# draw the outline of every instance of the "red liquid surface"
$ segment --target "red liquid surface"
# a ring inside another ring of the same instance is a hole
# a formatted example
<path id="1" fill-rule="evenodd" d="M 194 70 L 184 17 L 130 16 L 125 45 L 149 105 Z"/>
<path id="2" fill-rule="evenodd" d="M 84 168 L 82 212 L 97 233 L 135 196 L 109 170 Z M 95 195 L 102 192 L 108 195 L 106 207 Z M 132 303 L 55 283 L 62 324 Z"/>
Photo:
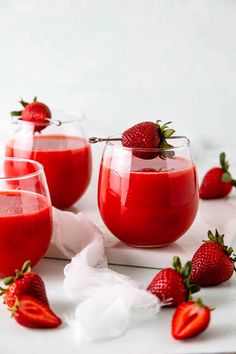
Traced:
<path id="1" fill-rule="evenodd" d="M 140 167 L 141 160 L 137 158 L 133 158 L 132 167 L 132 172 L 127 172 L 109 167 L 111 161 L 105 161 L 101 166 L 98 191 L 98 202 L 101 215 L 105 224 L 112 233 L 121 240 L 131 245 L 145 247 L 163 246 L 173 242 L 183 235 L 188 229 L 194 221 L 198 207 L 198 188 L 196 170 L 189 161 L 181 158 L 177 158 L 172 161 L 168 162 L 168 168 L 166 171 L 165 160 L 157 159 L 155 165 L 155 170 L 148 168 L 141 170 Z"/>
<path id="2" fill-rule="evenodd" d="M 38 262 L 45 253 L 49 245 L 52 234 L 52 217 L 51 208 L 46 198 L 36 193 L 19 191 L 1 191 L 0 196 L 0 278 L 14 274 L 15 269 L 20 269 L 25 261 L 29 259 L 32 266 Z"/>
<path id="3" fill-rule="evenodd" d="M 33 143 L 29 144 L 23 144 L 19 147 L 20 144 L 15 140 L 11 141 L 7 146 L 6 151 L 6 156 L 11 157 L 20 157 L 35 160 L 43 164 L 51 197 L 52 203 L 55 207 L 62 209 L 66 208 L 74 204 L 84 193 L 90 181 L 91 173 L 91 154 L 90 147 L 86 141 L 82 138 L 78 137 L 59 135 L 39 135 L 34 136 Z M 25 147 L 28 145 L 32 145 L 29 147 Z"/>

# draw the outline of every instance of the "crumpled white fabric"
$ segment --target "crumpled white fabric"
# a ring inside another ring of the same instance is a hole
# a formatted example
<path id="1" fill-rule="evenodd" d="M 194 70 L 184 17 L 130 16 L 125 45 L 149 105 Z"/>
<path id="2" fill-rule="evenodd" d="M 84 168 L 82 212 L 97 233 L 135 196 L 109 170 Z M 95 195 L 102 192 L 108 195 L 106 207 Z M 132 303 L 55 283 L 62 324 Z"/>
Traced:
<path id="1" fill-rule="evenodd" d="M 158 312 L 161 305 L 159 299 L 151 293 L 146 291 L 144 285 L 136 282 L 129 277 L 115 272 L 108 268 L 104 248 L 104 240 L 101 231 L 85 216 L 81 213 L 75 214 L 54 209 L 54 230 L 53 241 L 60 250 L 67 256 L 73 256 L 70 263 L 66 265 L 64 272 L 65 276 L 64 283 L 64 290 L 67 295 L 75 304 L 75 310 L 72 318 L 67 321 L 74 328 L 77 340 L 82 341 L 94 341 L 112 338 L 122 335 L 132 323 L 155 316 Z"/>
<path id="2" fill-rule="evenodd" d="M 59 210 L 60 209 L 53 208 L 53 242 L 57 247 L 66 257 L 70 258 L 74 256 L 83 249 L 94 240 L 101 238 L 103 239 L 103 235 L 93 222 L 82 213 L 80 212 L 76 214 L 71 212 Z"/>

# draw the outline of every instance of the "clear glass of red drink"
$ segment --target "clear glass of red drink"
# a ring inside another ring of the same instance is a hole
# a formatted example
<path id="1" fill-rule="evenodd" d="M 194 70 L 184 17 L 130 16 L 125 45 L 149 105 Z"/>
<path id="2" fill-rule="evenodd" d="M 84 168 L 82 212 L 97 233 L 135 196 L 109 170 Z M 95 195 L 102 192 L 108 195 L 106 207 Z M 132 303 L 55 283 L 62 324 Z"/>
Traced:
<path id="1" fill-rule="evenodd" d="M 26 158 L 40 162 L 44 167 L 51 198 L 52 205 L 60 209 L 65 209 L 71 206 L 80 199 L 86 190 L 90 182 L 92 166 L 91 157 L 91 150 L 84 129 L 84 115 L 67 112 L 63 110 L 52 111 L 52 118 L 45 123 L 37 124 L 37 126 L 41 125 L 43 128 L 36 132 L 34 123 L 24 121 L 19 119 L 14 121 L 16 128 L 7 143 L 5 152 L 6 156 Z"/>
<path id="2" fill-rule="evenodd" d="M 199 200 L 197 175 L 190 151 L 190 141 L 185 137 L 176 137 L 171 139 L 172 148 L 140 149 L 132 149 L 123 147 L 119 141 L 107 141 L 101 162 L 98 187 L 98 204 L 101 216 L 108 229 L 120 240 L 132 246 L 141 247 L 160 247 L 172 243 L 181 237 L 190 227 L 194 220 L 197 213 Z"/>
<path id="3" fill-rule="evenodd" d="M 16 269 L 21 269 L 22 265 L 26 260 L 30 260 L 32 266 L 36 264 L 45 253 L 49 245 L 52 235 L 52 210 L 50 197 L 43 167 L 40 163 L 31 160 L 15 158 L 0 158 L 0 228 L 1 232 L 0 239 L 0 278 L 14 274 Z"/>

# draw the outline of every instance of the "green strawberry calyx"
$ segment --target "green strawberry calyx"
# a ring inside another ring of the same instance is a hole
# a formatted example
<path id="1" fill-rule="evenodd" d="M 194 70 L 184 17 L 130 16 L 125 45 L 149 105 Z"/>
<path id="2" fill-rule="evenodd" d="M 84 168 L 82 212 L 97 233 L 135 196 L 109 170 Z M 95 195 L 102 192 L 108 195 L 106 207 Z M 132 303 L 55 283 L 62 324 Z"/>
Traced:
<path id="1" fill-rule="evenodd" d="M 210 229 L 208 232 L 208 240 L 203 240 L 203 242 L 213 242 L 219 244 L 222 248 L 224 252 L 225 253 L 229 256 L 232 261 L 235 262 L 236 260 L 236 256 L 234 253 L 233 255 L 234 249 L 231 247 L 229 247 L 224 244 L 224 234 L 220 235 L 217 229 L 215 229 L 215 235 Z M 235 270 L 236 272 L 236 267 Z"/>
<path id="2" fill-rule="evenodd" d="M 193 302 L 195 302 L 195 305 L 199 306 L 197 307 L 207 308 L 211 311 L 215 310 L 215 309 L 214 307 L 205 305 L 202 299 L 200 298 L 199 298 Z"/>
<path id="3" fill-rule="evenodd" d="M 187 301 L 193 300 L 192 299 L 192 294 L 196 293 L 196 292 L 200 291 L 200 287 L 196 284 L 191 283 L 190 280 L 192 269 L 192 265 L 191 261 L 187 261 L 185 265 L 183 267 L 182 265 L 179 257 L 177 256 L 176 255 L 173 259 L 173 260 L 172 264 L 175 270 L 181 275 L 185 286 L 187 290 Z"/>
<path id="4" fill-rule="evenodd" d="M 236 180 L 233 179 L 229 171 L 229 166 L 230 166 L 227 160 L 226 159 L 226 155 L 223 151 L 220 155 L 219 159 L 220 161 L 220 165 L 224 172 L 222 175 L 221 180 L 223 183 L 227 183 L 231 182 L 232 185 L 236 187 Z"/>
<path id="5" fill-rule="evenodd" d="M 157 120 L 156 122 L 159 128 L 158 128 L 161 141 L 159 147 L 165 149 L 169 149 L 173 148 L 173 145 L 169 144 L 167 141 L 175 132 L 175 130 L 170 128 L 169 129 L 169 124 L 173 123 L 171 121 L 167 122 L 162 125 L 160 125 L 161 120 Z M 174 151 L 170 150 L 171 151 L 166 150 L 168 151 L 163 151 L 160 153 L 160 157 L 163 158 L 173 158 L 175 154 Z"/>

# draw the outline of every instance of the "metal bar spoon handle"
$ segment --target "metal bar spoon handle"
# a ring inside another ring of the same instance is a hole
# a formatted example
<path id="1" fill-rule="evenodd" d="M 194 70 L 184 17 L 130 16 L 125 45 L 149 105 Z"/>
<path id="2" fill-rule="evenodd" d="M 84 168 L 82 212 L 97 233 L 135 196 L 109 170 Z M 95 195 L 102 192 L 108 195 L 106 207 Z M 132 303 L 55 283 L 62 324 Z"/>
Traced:
<path id="1" fill-rule="evenodd" d="M 94 144 L 99 142 L 114 141 L 119 141 L 122 139 L 120 138 L 104 138 L 94 137 L 90 137 L 89 139 L 89 143 Z"/>
<path id="2" fill-rule="evenodd" d="M 117 137 L 117 138 L 110 137 L 106 138 L 94 137 L 90 137 L 89 139 L 89 143 L 93 144 L 101 142 L 114 141 L 121 141 L 121 138 Z M 168 140 L 171 139 L 176 139 L 183 138 L 188 139 L 184 136 L 172 136 L 168 138 Z"/>

